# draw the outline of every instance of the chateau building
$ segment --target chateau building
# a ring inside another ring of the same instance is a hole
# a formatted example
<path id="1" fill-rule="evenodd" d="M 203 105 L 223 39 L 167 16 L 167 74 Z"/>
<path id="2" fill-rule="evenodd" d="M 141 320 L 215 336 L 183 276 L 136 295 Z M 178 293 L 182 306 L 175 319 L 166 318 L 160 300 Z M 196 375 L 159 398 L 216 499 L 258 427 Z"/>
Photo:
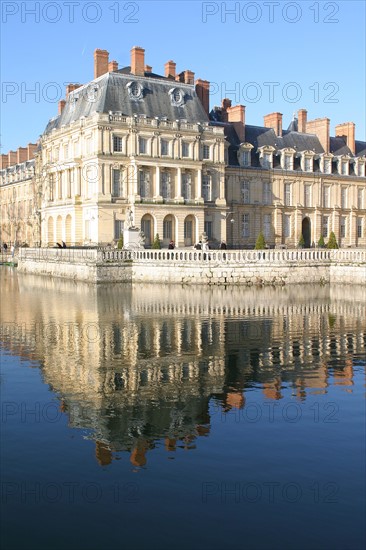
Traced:
<path id="1" fill-rule="evenodd" d="M 167 61 L 162 76 L 145 63 L 145 51 L 138 46 L 131 49 L 130 66 L 119 69 L 117 61 L 109 61 L 109 52 L 96 49 L 94 55 L 94 79 L 86 84 L 69 84 L 66 88 L 66 99 L 59 102 L 58 115 L 49 121 L 36 149 L 33 144 L 25 159 L 22 148 L 1 157 L 1 242 L 47 246 L 63 241 L 68 245 L 104 245 L 117 242 L 128 223 L 140 228 L 145 236 L 145 246 L 150 247 L 157 234 L 165 247 L 172 238 L 178 247 L 193 246 L 205 232 L 214 247 L 223 239 L 232 247 L 244 248 L 253 246 L 260 231 L 264 234 L 268 246 L 296 246 L 302 234 L 306 247 L 316 244 L 322 234 L 326 240 L 332 230 L 341 246 L 366 247 L 366 182 L 365 178 L 366 142 L 355 141 L 355 125 L 350 122 L 336 126 L 336 137 L 330 137 L 330 122 L 327 118 L 308 121 L 306 110 L 300 109 L 287 130 L 282 129 L 282 113 L 265 115 L 263 126 L 245 125 L 245 107 L 224 99 L 220 107 L 209 108 L 209 81 L 197 79 L 190 69 L 177 73 L 175 62 Z"/>

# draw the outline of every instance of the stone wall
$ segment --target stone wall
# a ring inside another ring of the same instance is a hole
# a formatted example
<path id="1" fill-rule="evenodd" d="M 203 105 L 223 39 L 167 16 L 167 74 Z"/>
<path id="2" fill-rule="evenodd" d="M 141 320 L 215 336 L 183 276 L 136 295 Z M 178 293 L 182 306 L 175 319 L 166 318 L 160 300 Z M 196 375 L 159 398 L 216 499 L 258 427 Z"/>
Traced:
<path id="1" fill-rule="evenodd" d="M 268 285 L 336 283 L 366 284 L 366 250 L 298 250 L 232 251 L 195 251 L 191 249 L 168 251 L 137 250 L 133 251 L 93 249 L 80 250 L 74 249 L 22 249 L 19 254 L 18 263 L 18 271 L 96 283 L 121 282 L 146 283 L 163 283 L 215 285 Z"/>

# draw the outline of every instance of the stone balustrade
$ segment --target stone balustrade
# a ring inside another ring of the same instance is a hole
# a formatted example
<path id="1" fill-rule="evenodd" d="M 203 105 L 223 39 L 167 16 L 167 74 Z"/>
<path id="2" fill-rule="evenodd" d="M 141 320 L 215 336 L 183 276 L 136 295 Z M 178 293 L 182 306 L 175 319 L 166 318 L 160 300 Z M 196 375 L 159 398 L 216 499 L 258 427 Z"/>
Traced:
<path id="1" fill-rule="evenodd" d="M 220 250 L 198 251 L 194 249 L 158 250 L 114 250 L 103 248 L 87 249 L 72 249 L 23 248 L 19 250 L 18 261 L 18 271 L 44 274 L 94 282 L 152 282 L 161 283 L 237 285 L 274 285 L 334 282 L 360 284 L 366 284 L 366 249 L 340 249 L 336 250 L 320 249 L 254 250 Z"/>

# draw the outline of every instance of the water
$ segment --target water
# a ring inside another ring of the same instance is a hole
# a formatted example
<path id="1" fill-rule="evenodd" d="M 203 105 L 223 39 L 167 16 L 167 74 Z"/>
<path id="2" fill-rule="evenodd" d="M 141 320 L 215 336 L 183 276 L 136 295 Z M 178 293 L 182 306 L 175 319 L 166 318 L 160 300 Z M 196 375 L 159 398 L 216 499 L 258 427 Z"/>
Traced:
<path id="1" fill-rule="evenodd" d="M 357 549 L 365 546 L 365 420 L 364 391 L 366 332 L 366 289 L 357 287 L 313 287 L 210 289 L 161 286 L 96 286 L 19 274 L 13 268 L 1 268 L 2 309 L 1 444 L 2 547 L 8 549 L 102 549 L 129 547 L 144 549 Z"/>

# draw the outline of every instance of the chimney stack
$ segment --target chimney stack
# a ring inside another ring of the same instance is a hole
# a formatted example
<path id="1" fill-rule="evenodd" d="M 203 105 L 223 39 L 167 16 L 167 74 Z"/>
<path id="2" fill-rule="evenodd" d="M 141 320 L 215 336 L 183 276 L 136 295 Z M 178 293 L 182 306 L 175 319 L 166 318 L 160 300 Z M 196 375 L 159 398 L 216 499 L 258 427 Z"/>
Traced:
<path id="1" fill-rule="evenodd" d="M 81 87 L 81 84 L 75 83 L 71 83 L 66 86 L 66 99 L 68 98 L 69 94 L 78 88 Z"/>
<path id="2" fill-rule="evenodd" d="M 118 71 L 118 62 L 116 61 L 112 61 L 108 63 L 108 72 L 114 72 Z"/>
<path id="3" fill-rule="evenodd" d="M 61 115 L 66 103 L 66 101 L 64 100 L 60 100 L 58 103 L 58 115 Z"/>
<path id="4" fill-rule="evenodd" d="M 194 79 L 195 73 L 189 70 L 185 70 L 187 71 L 184 71 L 184 82 L 187 84 L 194 84 Z"/>
<path id="5" fill-rule="evenodd" d="M 305 109 L 300 109 L 298 112 L 298 132 L 302 133 L 306 133 L 307 117 L 307 110 Z"/>
<path id="6" fill-rule="evenodd" d="M 0 165 L 0 169 L 4 169 L 8 167 L 9 166 L 8 161 L 8 154 L 1 154 Z"/>
<path id="7" fill-rule="evenodd" d="M 19 147 L 17 150 L 17 164 L 21 163 L 27 160 L 28 160 L 27 155 L 27 148 L 23 147 Z"/>
<path id="8" fill-rule="evenodd" d="M 109 52 L 105 50 L 97 49 L 94 52 L 94 79 L 97 78 L 102 75 L 108 73 L 109 56 Z"/>
<path id="9" fill-rule="evenodd" d="M 148 65 L 144 65 L 146 66 L 144 68 L 145 72 L 150 73 L 152 72 L 152 66 Z"/>
<path id="10" fill-rule="evenodd" d="M 8 154 L 8 166 L 11 166 L 16 164 L 17 162 L 17 152 L 13 151 L 9 151 Z"/>
<path id="11" fill-rule="evenodd" d="M 131 50 L 131 73 L 135 75 L 142 76 L 144 76 L 144 72 L 145 62 L 144 57 L 145 51 L 142 47 L 134 46 Z"/>
<path id="12" fill-rule="evenodd" d="M 326 118 L 319 118 L 311 121 L 307 121 L 306 126 L 306 133 L 311 134 L 315 134 L 318 138 L 324 150 L 324 152 L 329 153 L 329 148 L 330 142 L 329 137 L 330 119 Z"/>
<path id="13" fill-rule="evenodd" d="M 352 153 L 355 154 L 355 124 L 352 122 L 345 122 L 347 123 L 338 124 L 335 128 L 335 133 L 336 137 L 343 137 Z"/>
<path id="14" fill-rule="evenodd" d="M 205 80 L 197 79 L 195 83 L 195 88 L 197 95 L 200 100 L 207 115 L 209 115 L 209 96 L 210 82 Z"/>
<path id="15" fill-rule="evenodd" d="M 37 148 L 37 144 L 35 144 L 29 143 L 27 147 L 27 160 L 32 160 L 30 159 L 34 158 L 34 154 Z"/>
<path id="16" fill-rule="evenodd" d="M 280 137 L 282 136 L 282 114 L 278 112 L 275 112 L 264 116 L 264 127 L 271 128 L 273 128 L 277 136 Z"/>
<path id="17" fill-rule="evenodd" d="M 228 107 L 227 110 L 228 122 L 232 123 L 239 139 L 240 143 L 243 143 L 245 140 L 245 107 L 242 105 L 237 105 L 232 107 Z"/>
<path id="18" fill-rule="evenodd" d="M 166 62 L 164 66 L 165 72 L 165 74 L 164 72 L 166 78 L 170 78 L 175 79 L 176 75 L 176 64 L 174 61 L 170 60 L 171 61 Z"/>

